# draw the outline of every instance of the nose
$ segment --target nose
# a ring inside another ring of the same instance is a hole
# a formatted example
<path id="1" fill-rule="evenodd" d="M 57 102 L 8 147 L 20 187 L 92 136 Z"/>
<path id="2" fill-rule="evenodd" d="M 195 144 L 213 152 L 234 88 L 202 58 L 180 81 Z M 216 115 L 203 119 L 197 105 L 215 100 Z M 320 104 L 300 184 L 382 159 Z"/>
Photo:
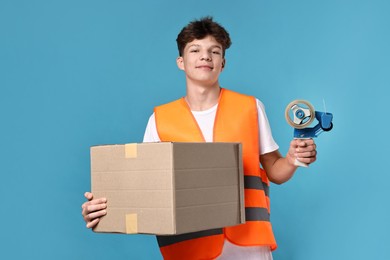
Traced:
<path id="1" fill-rule="evenodd" d="M 203 51 L 201 54 L 200 59 L 202 60 L 211 61 L 212 57 L 211 59 L 211 54 L 207 51 Z"/>

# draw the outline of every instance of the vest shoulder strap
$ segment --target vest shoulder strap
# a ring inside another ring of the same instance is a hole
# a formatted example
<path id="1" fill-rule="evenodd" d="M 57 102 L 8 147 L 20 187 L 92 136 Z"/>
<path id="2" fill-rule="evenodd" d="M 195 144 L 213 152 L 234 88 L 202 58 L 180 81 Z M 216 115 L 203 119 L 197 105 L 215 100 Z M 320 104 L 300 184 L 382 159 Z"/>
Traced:
<path id="1" fill-rule="evenodd" d="M 159 106 L 154 109 L 157 129 L 161 141 L 180 142 L 204 142 L 205 140 L 201 131 L 189 107 L 184 98 L 182 98 L 175 101 Z"/>

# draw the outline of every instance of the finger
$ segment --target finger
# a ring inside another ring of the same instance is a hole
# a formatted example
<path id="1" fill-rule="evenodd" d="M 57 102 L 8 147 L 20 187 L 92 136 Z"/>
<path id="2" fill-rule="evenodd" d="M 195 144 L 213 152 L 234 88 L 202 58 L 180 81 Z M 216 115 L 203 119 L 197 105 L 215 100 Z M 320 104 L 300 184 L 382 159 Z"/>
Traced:
<path id="1" fill-rule="evenodd" d="M 305 141 L 306 146 L 312 145 L 316 143 L 314 141 L 313 139 L 303 139 L 304 143 Z"/>
<path id="2" fill-rule="evenodd" d="M 87 200 L 92 200 L 93 198 L 93 194 L 90 192 L 85 192 L 85 194 L 84 195 Z"/>
<path id="3" fill-rule="evenodd" d="M 310 157 L 312 158 L 301 158 L 297 159 L 298 161 L 308 164 L 310 164 L 316 161 L 316 158 L 314 157 Z"/>
<path id="4" fill-rule="evenodd" d="M 305 147 L 312 146 L 314 145 L 315 147 L 315 143 L 313 139 L 295 139 L 297 140 L 296 145 L 298 147 Z"/>
<path id="5" fill-rule="evenodd" d="M 87 222 L 86 227 L 88 228 L 92 228 L 96 226 L 100 220 L 101 219 L 97 218 L 93 220 L 94 221 Z"/>
<path id="6" fill-rule="evenodd" d="M 96 219 L 106 215 L 107 213 L 107 211 L 105 210 L 99 210 L 101 211 L 94 212 L 89 214 L 84 217 L 86 218 L 84 218 L 87 223 L 94 221 Z"/>
<path id="7" fill-rule="evenodd" d="M 317 151 L 305 151 L 307 152 L 301 152 L 296 154 L 297 158 L 310 158 L 315 157 L 317 153 L 315 152 Z"/>
<path id="8" fill-rule="evenodd" d="M 104 198 L 100 198 L 102 199 L 98 199 L 86 202 L 83 204 L 82 205 L 82 215 L 85 216 L 94 211 L 99 211 L 97 210 L 105 209 L 107 206 L 108 205 L 104 202 L 108 201 Z"/>
<path id="9" fill-rule="evenodd" d="M 297 153 L 296 156 L 298 160 L 309 160 L 311 162 L 315 161 L 317 155 L 317 151 L 315 150 L 313 151 L 308 151 Z"/>
<path id="10" fill-rule="evenodd" d="M 99 211 L 107 208 L 107 204 L 103 203 L 98 203 L 100 204 L 93 204 L 87 205 L 86 210 L 88 213 L 88 214 L 92 212 Z"/>
<path id="11" fill-rule="evenodd" d="M 312 139 L 299 139 L 297 143 L 297 146 L 300 147 L 305 147 L 309 146 L 313 144 Z"/>
<path id="12" fill-rule="evenodd" d="M 104 204 L 108 201 L 107 200 L 106 198 L 101 198 L 97 199 L 91 200 L 90 201 L 83 203 L 87 206 L 91 205 Z"/>
<path id="13" fill-rule="evenodd" d="M 316 151 L 316 145 L 314 144 L 310 144 L 312 145 L 304 146 L 300 146 L 295 149 L 295 152 L 303 152 L 312 151 Z"/>
<path id="14" fill-rule="evenodd" d="M 316 159 L 316 157 L 311 157 L 299 158 L 298 156 L 297 160 L 303 163 L 309 164 L 314 162 Z"/>
<path id="15" fill-rule="evenodd" d="M 311 146 L 303 147 L 299 147 L 296 149 L 296 153 L 305 153 L 309 152 L 315 154 L 316 154 L 317 151 L 315 145 L 309 145 Z"/>
<path id="16" fill-rule="evenodd" d="M 292 148 L 296 148 L 298 145 L 297 146 L 298 140 L 299 139 L 293 139 L 290 143 L 290 150 Z"/>

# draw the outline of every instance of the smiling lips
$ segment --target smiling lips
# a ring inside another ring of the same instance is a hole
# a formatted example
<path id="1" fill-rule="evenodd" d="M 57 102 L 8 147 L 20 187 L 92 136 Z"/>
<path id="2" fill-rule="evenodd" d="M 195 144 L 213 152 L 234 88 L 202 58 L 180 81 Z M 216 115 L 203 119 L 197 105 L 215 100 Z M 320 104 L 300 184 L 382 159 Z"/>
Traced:
<path id="1" fill-rule="evenodd" d="M 214 68 L 212 66 L 206 65 L 198 65 L 200 66 L 196 66 L 196 68 L 206 70 L 211 70 Z"/>

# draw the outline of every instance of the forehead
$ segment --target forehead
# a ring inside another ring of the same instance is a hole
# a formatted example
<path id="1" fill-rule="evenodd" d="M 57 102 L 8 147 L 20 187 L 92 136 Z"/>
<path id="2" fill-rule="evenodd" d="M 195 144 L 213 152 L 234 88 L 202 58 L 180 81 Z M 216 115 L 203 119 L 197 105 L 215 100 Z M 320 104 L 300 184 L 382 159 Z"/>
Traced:
<path id="1" fill-rule="evenodd" d="M 216 39 L 212 36 L 206 36 L 205 38 L 201 39 L 196 39 L 188 43 L 187 43 L 185 48 L 189 48 L 192 46 L 203 47 L 207 48 L 214 47 L 218 47 L 222 49 L 222 45 L 216 41 Z"/>

